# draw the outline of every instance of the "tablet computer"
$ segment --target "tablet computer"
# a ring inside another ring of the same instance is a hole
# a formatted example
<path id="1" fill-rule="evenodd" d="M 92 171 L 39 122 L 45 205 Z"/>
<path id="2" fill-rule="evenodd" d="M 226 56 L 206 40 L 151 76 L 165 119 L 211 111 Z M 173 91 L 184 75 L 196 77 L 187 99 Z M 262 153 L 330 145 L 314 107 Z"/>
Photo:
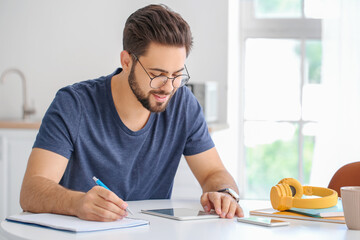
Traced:
<path id="1" fill-rule="evenodd" d="M 142 213 L 144 213 L 162 217 L 178 220 L 195 220 L 204 219 L 219 218 L 219 214 L 218 216 L 215 212 L 206 213 L 208 212 L 200 211 L 195 209 L 183 208 L 169 208 L 165 209 L 159 209 L 141 210 Z"/>

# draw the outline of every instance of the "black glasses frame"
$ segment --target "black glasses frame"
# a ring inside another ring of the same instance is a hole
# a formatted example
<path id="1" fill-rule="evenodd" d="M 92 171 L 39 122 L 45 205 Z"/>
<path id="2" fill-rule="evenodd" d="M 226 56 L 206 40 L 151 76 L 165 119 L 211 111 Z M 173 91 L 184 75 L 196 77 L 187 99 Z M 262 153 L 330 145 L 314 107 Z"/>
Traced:
<path id="1" fill-rule="evenodd" d="M 186 74 L 181 74 L 171 78 L 171 77 L 161 75 L 159 76 L 151 77 L 149 73 L 148 73 L 146 69 L 142 64 L 139 59 L 135 54 L 132 54 L 136 61 L 138 61 L 143 69 L 146 73 L 150 79 L 150 87 L 154 89 L 158 89 L 165 85 L 168 81 L 170 79 L 172 80 L 172 84 L 173 88 L 179 88 L 185 85 L 190 80 L 190 76 L 187 69 L 186 65 L 184 63 L 184 67 L 186 71 Z M 155 88 L 157 87 L 153 87 L 151 83 L 152 83 L 154 79 L 158 78 L 162 78 L 165 79 L 165 77 L 168 79 L 164 80 L 162 86 Z M 187 80 L 185 81 L 181 81 L 181 82 L 180 86 L 176 87 L 174 86 L 174 82 L 176 78 L 180 77 L 184 77 L 185 75 L 187 78 Z"/>

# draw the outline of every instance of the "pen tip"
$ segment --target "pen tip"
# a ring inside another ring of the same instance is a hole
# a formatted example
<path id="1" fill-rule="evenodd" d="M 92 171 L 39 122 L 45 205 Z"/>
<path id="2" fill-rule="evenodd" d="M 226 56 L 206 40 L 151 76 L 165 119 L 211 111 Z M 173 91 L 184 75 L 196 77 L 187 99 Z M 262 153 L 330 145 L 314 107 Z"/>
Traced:
<path id="1" fill-rule="evenodd" d="M 92 179 L 96 182 L 98 180 L 94 175 Z"/>

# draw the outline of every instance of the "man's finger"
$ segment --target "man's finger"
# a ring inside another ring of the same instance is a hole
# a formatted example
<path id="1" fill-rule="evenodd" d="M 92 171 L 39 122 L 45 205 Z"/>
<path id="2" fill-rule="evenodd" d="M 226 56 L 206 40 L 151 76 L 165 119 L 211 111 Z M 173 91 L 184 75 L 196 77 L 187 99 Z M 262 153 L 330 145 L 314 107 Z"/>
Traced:
<path id="1" fill-rule="evenodd" d="M 98 206 L 94 206 L 92 213 L 95 218 L 94 220 L 99 221 L 106 221 L 106 222 L 110 221 L 114 221 L 120 219 L 122 219 L 124 216 L 119 215 L 111 211 L 109 211 L 105 209 Z"/>
<path id="2" fill-rule="evenodd" d="M 226 216 L 228 218 L 233 218 L 239 205 L 235 202 L 232 202 L 229 208 L 229 210 Z"/>
<path id="3" fill-rule="evenodd" d="M 221 204 L 222 204 L 221 208 L 222 210 L 221 217 L 224 218 L 226 217 L 229 211 L 230 206 L 233 201 L 232 197 L 226 195 L 229 195 L 227 194 L 221 193 Z"/>
<path id="4" fill-rule="evenodd" d="M 210 212 L 211 210 L 211 204 L 208 197 L 208 193 L 204 193 L 201 197 L 200 201 L 201 203 L 201 204 L 206 212 Z"/>
<path id="5" fill-rule="evenodd" d="M 236 216 L 240 217 L 244 217 L 243 211 L 239 204 L 238 205 L 235 213 L 236 215 Z"/>
<path id="6" fill-rule="evenodd" d="M 110 211 L 120 216 L 126 216 L 127 214 L 126 210 L 122 209 L 112 202 L 106 200 L 102 198 L 98 198 L 98 199 L 94 201 L 94 203 L 95 205 L 108 211 Z"/>
<path id="7" fill-rule="evenodd" d="M 213 205 L 216 213 L 219 215 L 221 215 L 222 211 L 221 204 L 221 194 L 217 192 L 210 192 L 209 195 L 209 199 Z"/>
<path id="8" fill-rule="evenodd" d="M 96 190 L 99 195 L 100 196 L 104 199 L 113 203 L 119 207 L 120 208 L 124 210 L 127 208 L 128 204 L 120 198 L 113 192 L 104 188 L 99 186 L 95 186 L 94 188 L 98 188 Z"/>

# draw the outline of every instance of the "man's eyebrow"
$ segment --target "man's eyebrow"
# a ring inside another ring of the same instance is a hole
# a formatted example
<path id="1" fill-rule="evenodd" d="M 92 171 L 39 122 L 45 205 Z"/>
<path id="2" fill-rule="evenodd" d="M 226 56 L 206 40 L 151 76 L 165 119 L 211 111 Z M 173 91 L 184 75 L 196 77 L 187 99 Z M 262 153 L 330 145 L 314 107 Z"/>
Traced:
<path id="1" fill-rule="evenodd" d="M 149 68 L 149 70 L 158 71 L 163 73 L 167 73 L 165 74 L 169 73 L 169 72 L 163 69 L 157 68 Z M 183 71 L 184 69 L 184 67 L 182 67 L 182 68 L 174 72 L 174 73 L 178 73 Z"/>

